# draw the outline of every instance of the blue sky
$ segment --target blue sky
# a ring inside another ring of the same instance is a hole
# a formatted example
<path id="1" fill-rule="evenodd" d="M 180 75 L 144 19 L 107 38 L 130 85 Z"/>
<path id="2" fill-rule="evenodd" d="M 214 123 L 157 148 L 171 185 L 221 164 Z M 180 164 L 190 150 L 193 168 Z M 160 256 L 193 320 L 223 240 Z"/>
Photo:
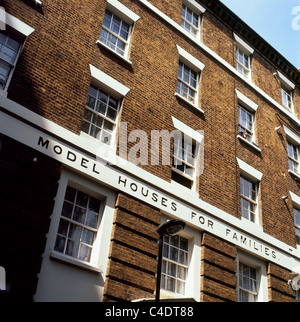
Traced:
<path id="1" fill-rule="evenodd" d="M 242 19 L 247 24 L 269 43 L 273 47 L 298 69 L 300 68 L 300 0 L 221 0 L 224 4 Z"/>

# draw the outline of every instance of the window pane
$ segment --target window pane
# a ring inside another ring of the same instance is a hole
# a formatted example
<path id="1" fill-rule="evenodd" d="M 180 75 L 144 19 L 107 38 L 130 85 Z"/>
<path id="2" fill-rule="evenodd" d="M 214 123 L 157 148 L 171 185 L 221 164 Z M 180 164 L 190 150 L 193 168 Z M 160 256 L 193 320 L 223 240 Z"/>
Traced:
<path id="1" fill-rule="evenodd" d="M 62 253 L 64 252 L 65 242 L 66 242 L 66 238 L 58 235 L 56 239 L 56 241 L 55 245 L 54 250 Z"/>
<path id="2" fill-rule="evenodd" d="M 62 212 L 62 216 L 67 218 L 71 218 L 72 217 L 73 209 L 73 204 L 67 201 L 64 201 Z"/>
<path id="3" fill-rule="evenodd" d="M 89 199 L 88 195 L 80 191 L 77 192 L 76 204 L 77 204 L 83 207 L 87 207 L 88 197 Z"/>

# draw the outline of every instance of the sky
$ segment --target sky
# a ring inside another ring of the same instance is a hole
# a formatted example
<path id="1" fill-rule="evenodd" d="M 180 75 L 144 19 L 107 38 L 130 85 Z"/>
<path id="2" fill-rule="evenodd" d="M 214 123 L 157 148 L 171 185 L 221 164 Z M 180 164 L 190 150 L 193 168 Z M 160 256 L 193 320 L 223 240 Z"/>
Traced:
<path id="1" fill-rule="evenodd" d="M 273 47 L 291 63 L 300 70 L 300 0 L 221 0 L 226 6 L 238 16 Z"/>

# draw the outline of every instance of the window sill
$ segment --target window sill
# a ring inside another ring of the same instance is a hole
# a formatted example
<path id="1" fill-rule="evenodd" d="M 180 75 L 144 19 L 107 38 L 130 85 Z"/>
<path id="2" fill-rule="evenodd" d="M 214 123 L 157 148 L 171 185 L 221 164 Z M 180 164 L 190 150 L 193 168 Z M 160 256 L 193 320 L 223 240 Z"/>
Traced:
<path id="1" fill-rule="evenodd" d="M 132 65 L 132 62 L 116 52 L 106 45 L 101 42 L 99 41 L 101 40 L 97 40 L 96 43 L 97 45 L 102 47 L 108 50 L 116 56 L 125 62 L 131 65 Z"/>
<path id="2" fill-rule="evenodd" d="M 175 95 L 178 98 L 188 104 L 188 105 L 192 107 L 196 110 L 203 114 L 204 114 L 204 111 L 198 107 L 194 104 L 193 104 L 190 102 L 185 98 L 176 92 Z"/>
<path id="3" fill-rule="evenodd" d="M 68 264 L 88 271 L 98 273 L 102 273 L 102 271 L 97 267 L 87 262 L 81 261 L 74 258 L 61 253 L 55 251 L 51 251 L 50 253 L 50 257 L 53 261 L 54 260 Z"/>
<path id="4" fill-rule="evenodd" d="M 288 172 L 296 179 L 300 180 L 300 174 L 296 173 L 289 169 Z"/>
<path id="5" fill-rule="evenodd" d="M 290 108 L 282 104 L 281 106 L 287 111 L 291 114 L 294 115 L 293 110 L 293 108 Z"/>
<path id="6" fill-rule="evenodd" d="M 263 228 L 259 223 L 255 222 L 253 222 L 243 217 L 241 217 L 241 220 L 246 227 L 247 227 L 248 225 L 249 229 L 261 230 L 259 231 L 263 232 Z"/>
<path id="7" fill-rule="evenodd" d="M 189 195 L 194 198 L 199 198 L 199 193 L 198 193 L 192 189 L 190 189 L 179 183 L 174 180 L 171 180 L 171 184 L 176 187 L 177 191 L 178 191 L 178 195 L 180 195 L 184 196 Z"/>
<path id="8" fill-rule="evenodd" d="M 261 149 L 255 144 L 251 142 L 250 142 L 241 136 L 242 135 L 237 135 L 237 138 L 242 141 L 249 145 L 251 147 L 255 149 L 256 151 L 261 152 Z"/>

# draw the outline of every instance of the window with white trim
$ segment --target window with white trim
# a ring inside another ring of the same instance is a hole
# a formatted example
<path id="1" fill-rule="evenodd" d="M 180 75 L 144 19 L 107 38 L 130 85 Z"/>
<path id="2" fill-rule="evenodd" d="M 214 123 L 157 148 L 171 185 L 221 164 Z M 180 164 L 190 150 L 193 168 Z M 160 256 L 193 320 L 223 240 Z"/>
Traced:
<path id="1" fill-rule="evenodd" d="M 289 141 L 287 141 L 287 150 L 288 156 L 289 170 L 296 174 L 299 174 L 299 147 Z"/>
<path id="2" fill-rule="evenodd" d="M 181 184 L 190 189 L 192 188 L 194 181 L 195 170 L 197 154 L 196 141 L 189 137 L 183 134 L 178 131 L 175 132 L 174 139 L 173 155 L 172 170 L 172 180 L 173 180 Z"/>
<path id="3" fill-rule="evenodd" d="M 193 36 L 197 37 L 199 33 L 200 27 L 200 18 L 199 14 L 194 11 L 185 4 L 183 4 L 182 9 L 182 15 L 181 26 L 186 30 L 192 34 Z"/>
<path id="4" fill-rule="evenodd" d="M 253 54 L 254 50 L 254 49 L 250 47 L 247 43 L 236 34 L 234 33 L 233 35 L 236 42 L 236 67 L 239 72 L 246 77 L 246 78 L 251 79 L 251 55 Z"/>
<path id="5" fill-rule="evenodd" d="M 126 51 L 128 47 L 128 40 L 131 30 L 131 26 L 116 15 L 108 10 L 106 10 L 104 18 L 101 32 L 99 40 L 104 44 L 114 51 L 124 57 Z"/>
<path id="6" fill-rule="evenodd" d="M 246 139 L 247 141 L 252 142 L 254 141 L 254 113 L 251 112 L 245 108 L 240 104 L 238 106 L 238 129 L 239 135 Z"/>
<path id="7" fill-rule="evenodd" d="M 282 105 L 289 110 L 292 110 L 293 106 L 292 93 L 292 91 L 286 88 L 282 87 L 281 89 L 282 101 Z"/>
<path id="8" fill-rule="evenodd" d="M 294 216 L 295 232 L 296 238 L 296 242 L 297 246 L 300 246 L 300 211 L 299 209 L 294 207 L 293 210 Z"/>
<path id="9" fill-rule="evenodd" d="M 293 90 L 295 89 L 295 85 L 286 77 L 281 73 L 278 71 L 277 70 L 277 74 L 280 80 L 281 86 L 281 90 L 282 106 L 286 108 L 288 111 L 293 112 Z"/>
<path id="10" fill-rule="evenodd" d="M 200 281 L 199 276 L 201 275 L 200 271 L 201 253 L 201 234 L 196 230 L 186 225 L 184 230 L 175 236 L 164 236 L 163 241 L 162 267 L 161 280 L 161 289 L 160 294 L 161 298 L 192 298 L 196 301 L 200 301 Z M 163 216 L 162 222 L 169 219 Z"/>
<path id="11" fill-rule="evenodd" d="M 256 258 L 243 253 L 238 253 L 237 264 L 237 280 L 238 288 L 237 286 L 238 294 L 237 302 L 268 302 L 268 285 L 266 267 L 266 263 Z"/>
<path id="12" fill-rule="evenodd" d="M 180 96 L 184 98 L 192 104 L 195 105 L 196 103 L 197 98 L 198 82 L 198 73 L 194 71 L 194 70 L 183 63 L 179 61 L 178 73 L 177 88 L 177 92 Z"/>
<path id="13" fill-rule="evenodd" d="M 168 291 L 184 295 L 185 293 L 187 273 L 188 271 L 189 252 L 188 245 L 188 239 L 181 236 L 176 235 L 174 236 L 164 236 L 163 241 L 163 252 L 162 269 L 161 284 L 161 288 Z"/>
<path id="14" fill-rule="evenodd" d="M 259 193 L 259 184 L 262 178 L 263 174 L 248 164 L 241 160 L 242 159 L 236 158 L 240 169 L 240 189 L 241 211 L 241 219 L 254 223 L 258 225 L 260 224 L 258 209 L 258 205 L 259 199 L 258 195 Z"/>
<path id="15" fill-rule="evenodd" d="M 102 142 L 108 145 L 111 145 L 114 132 L 116 125 L 117 118 L 120 106 L 119 100 L 112 95 L 105 91 L 91 84 L 89 91 L 85 108 L 82 124 L 81 130 L 86 133 L 93 137 L 98 139 Z"/>
<path id="16" fill-rule="evenodd" d="M 8 35 L 7 35 L 2 32 L 0 34 L 0 89 L 2 90 L 6 90 L 9 84 L 9 81 L 16 65 L 17 59 L 20 52 L 21 46 L 21 44 Z"/>
<path id="17" fill-rule="evenodd" d="M 199 107 L 199 92 L 200 72 L 204 69 L 205 65 L 191 55 L 182 48 L 176 44 L 179 54 L 179 64 L 177 78 L 177 89 L 175 95 L 176 96 L 203 113 L 203 111 Z"/>
<path id="18" fill-rule="evenodd" d="M 237 66 L 237 70 L 246 77 L 249 78 L 250 78 L 251 71 L 250 66 L 250 56 L 243 51 L 243 50 L 238 47 L 237 46 L 236 54 Z"/>
<path id="19" fill-rule="evenodd" d="M 239 270 L 238 274 L 239 278 L 239 302 L 256 302 L 258 293 L 257 290 L 257 273 L 256 269 L 245 264 L 241 263 L 239 263 Z"/>
<path id="20" fill-rule="evenodd" d="M 173 135 L 174 141 L 172 155 L 172 180 L 190 189 L 196 190 L 196 177 L 203 169 L 203 163 L 201 157 L 204 152 L 200 149 L 204 147 L 202 143 L 204 136 L 198 131 L 196 131 L 186 125 L 173 117 L 172 118 L 173 123 L 176 130 L 173 131 Z"/>
<path id="21" fill-rule="evenodd" d="M 240 183 L 241 205 L 241 214 L 242 218 L 244 218 L 252 222 L 256 222 L 257 210 L 257 196 L 258 186 L 256 182 L 254 182 L 247 178 L 241 175 L 240 178 Z"/>
<path id="22" fill-rule="evenodd" d="M 55 245 L 54 250 L 79 260 L 89 262 L 90 260 L 93 245 L 102 217 L 100 212 L 101 200 L 68 185 L 65 195 Z"/>
<path id="23" fill-rule="evenodd" d="M 107 7 L 105 12 L 99 39 L 97 43 L 107 48 L 128 62 L 131 63 L 128 59 L 129 55 L 129 51 L 130 39 L 134 24 L 140 17 L 133 12 L 117 0 L 107 0 Z"/>
<path id="24" fill-rule="evenodd" d="M 30 34 L 35 30 L 15 17 L 4 11 L 5 17 L 5 30 L 0 30 L 0 95 L 7 96 L 7 91 L 21 51 L 23 43 Z"/>

